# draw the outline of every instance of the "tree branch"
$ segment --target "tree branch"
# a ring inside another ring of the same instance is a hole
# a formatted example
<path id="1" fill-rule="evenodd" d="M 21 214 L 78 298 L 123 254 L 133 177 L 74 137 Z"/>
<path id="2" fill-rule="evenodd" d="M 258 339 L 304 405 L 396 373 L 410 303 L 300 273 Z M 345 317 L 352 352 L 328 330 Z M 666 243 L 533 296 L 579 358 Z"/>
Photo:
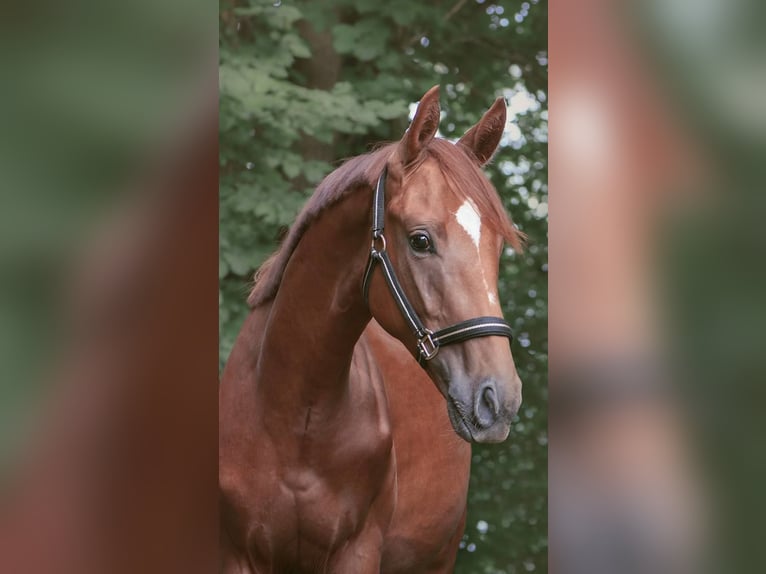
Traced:
<path id="1" fill-rule="evenodd" d="M 446 23 L 448 21 L 458 12 L 464 7 L 468 0 L 458 0 L 447 12 L 442 19 L 442 23 Z M 426 33 L 424 32 L 419 32 L 413 36 L 410 40 L 405 43 L 405 47 L 411 46 Z"/>
<path id="2" fill-rule="evenodd" d="M 466 4 L 468 0 L 458 0 L 455 5 L 451 8 L 443 18 L 442 22 L 446 22 L 460 10 Z"/>

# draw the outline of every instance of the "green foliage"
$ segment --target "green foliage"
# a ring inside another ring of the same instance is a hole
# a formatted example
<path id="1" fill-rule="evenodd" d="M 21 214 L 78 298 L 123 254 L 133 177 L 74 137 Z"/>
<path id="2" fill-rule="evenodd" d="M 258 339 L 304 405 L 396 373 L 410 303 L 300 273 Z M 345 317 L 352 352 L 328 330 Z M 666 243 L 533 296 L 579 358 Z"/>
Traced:
<path id="1" fill-rule="evenodd" d="M 396 0 L 385 2 L 366 0 L 303 1 L 275 3 L 255 0 L 221 5 L 220 54 L 220 358 L 223 365 L 247 311 L 245 300 L 254 269 L 277 247 L 277 241 L 317 183 L 344 158 L 365 152 L 376 142 L 399 139 L 406 128 L 408 106 L 434 84 L 442 85 L 442 136 L 455 139 L 480 118 L 496 96 L 510 98 L 511 124 L 501 150 L 487 171 L 519 228 L 529 236 L 529 247 L 524 254 L 504 254 L 501 263 L 500 291 L 505 314 L 515 329 L 514 356 L 524 384 L 524 403 L 509 440 L 500 446 L 475 447 L 468 521 L 456 573 L 547 572 L 547 109 L 547 5 L 543 2 L 474 0 L 449 2 Z"/>

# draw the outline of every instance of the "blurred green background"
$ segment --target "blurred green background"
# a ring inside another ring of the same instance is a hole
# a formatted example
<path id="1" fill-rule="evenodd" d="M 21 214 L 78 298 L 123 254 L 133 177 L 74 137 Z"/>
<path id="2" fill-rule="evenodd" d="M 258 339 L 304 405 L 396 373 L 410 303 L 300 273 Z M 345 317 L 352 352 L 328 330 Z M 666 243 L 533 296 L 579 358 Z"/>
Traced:
<path id="1" fill-rule="evenodd" d="M 474 447 L 468 521 L 455 572 L 463 574 L 547 572 L 547 6 L 545 2 L 471 0 L 435 1 L 340 1 L 254 2 L 221 2 L 220 21 L 220 362 L 223 366 L 248 308 L 245 301 L 255 268 L 276 248 L 279 238 L 320 180 L 344 159 L 368 151 L 376 142 L 398 140 L 406 128 L 414 103 L 431 85 L 441 84 L 442 137 L 458 139 L 501 94 L 509 102 L 509 122 L 500 151 L 487 171 L 515 222 L 530 238 L 525 254 L 506 253 L 501 260 L 500 292 L 505 314 L 516 332 L 512 350 L 524 385 L 524 402 L 508 441 L 501 445 Z"/>

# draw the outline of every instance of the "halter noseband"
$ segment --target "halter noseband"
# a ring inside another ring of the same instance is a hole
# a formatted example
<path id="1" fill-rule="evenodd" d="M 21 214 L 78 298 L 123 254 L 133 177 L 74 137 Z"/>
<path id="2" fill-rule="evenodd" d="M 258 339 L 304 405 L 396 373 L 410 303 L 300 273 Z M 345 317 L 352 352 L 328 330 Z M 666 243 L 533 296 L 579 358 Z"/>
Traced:
<path id="1" fill-rule="evenodd" d="M 399 282 L 387 252 L 386 240 L 383 234 L 385 213 L 385 183 L 387 170 L 385 167 L 378 180 L 374 195 L 372 210 L 372 234 L 371 251 L 363 281 L 364 300 L 368 302 L 369 283 L 376 264 L 380 264 L 386 282 L 399 309 L 417 340 L 418 360 L 420 364 L 434 358 L 438 353 L 440 347 L 474 338 L 488 336 L 503 336 L 512 341 L 512 331 L 510 326 L 504 319 L 495 317 L 478 317 L 460 322 L 435 332 L 425 327 L 407 298 Z"/>

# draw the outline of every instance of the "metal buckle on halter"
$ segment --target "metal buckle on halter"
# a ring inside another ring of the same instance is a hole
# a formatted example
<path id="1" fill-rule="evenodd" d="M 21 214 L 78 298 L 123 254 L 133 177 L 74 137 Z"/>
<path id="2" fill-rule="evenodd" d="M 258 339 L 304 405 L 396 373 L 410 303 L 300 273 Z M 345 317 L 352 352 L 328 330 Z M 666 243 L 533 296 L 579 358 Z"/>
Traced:
<path id="1" fill-rule="evenodd" d="M 420 353 L 422 359 L 427 361 L 432 359 L 439 353 L 439 347 L 432 338 L 433 334 L 431 330 L 425 329 L 425 335 L 418 340 L 417 347 Z"/>

